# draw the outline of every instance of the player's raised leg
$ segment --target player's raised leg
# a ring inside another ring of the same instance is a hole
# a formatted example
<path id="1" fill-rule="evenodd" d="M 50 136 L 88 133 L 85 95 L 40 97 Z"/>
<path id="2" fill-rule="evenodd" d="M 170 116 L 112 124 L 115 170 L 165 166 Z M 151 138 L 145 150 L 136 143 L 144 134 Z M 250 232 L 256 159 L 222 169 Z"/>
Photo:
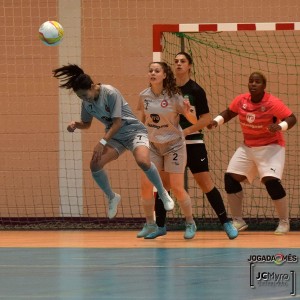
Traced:
<path id="1" fill-rule="evenodd" d="M 119 155 L 115 149 L 107 145 L 104 150 L 101 156 L 93 156 L 90 165 L 91 170 L 93 178 L 97 184 L 102 190 L 107 198 L 108 204 L 108 218 L 111 219 L 115 217 L 117 213 L 118 205 L 121 199 L 121 196 L 113 191 L 110 184 L 108 177 L 103 167 L 108 163 L 113 160 L 117 159 Z"/>

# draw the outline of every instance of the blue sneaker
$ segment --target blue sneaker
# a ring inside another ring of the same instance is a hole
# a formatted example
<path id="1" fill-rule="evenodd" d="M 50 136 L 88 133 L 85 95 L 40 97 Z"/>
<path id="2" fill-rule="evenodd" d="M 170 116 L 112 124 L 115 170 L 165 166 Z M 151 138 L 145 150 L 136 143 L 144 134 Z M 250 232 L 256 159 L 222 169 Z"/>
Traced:
<path id="1" fill-rule="evenodd" d="M 154 224 L 148 224 L 146 223 L 141 231 L 137 234 L 137 238 L 140 238 L 145 237 L 151 233 L 156 231 L 157 230 L 157 226 L 154 222 Z"/>
<path id="2" fill-rule="evenodd" d="M 186 223 L 186 228 L 184 236 L 185 239 L 190 239 L 194 238 L 197 228 L 195 223 Z"/>
<path id="3" fill-rule="evenodd" d="M 225 223 L 224 222 L 223 227 L 226 233 L 230 240 L 231 239 L 235 239 L 238 235 L 238 231 L 236 227 L 232 224 L 233 223 L 229 221 Z"/>
<path id="4" fill-rule="evenodd" d="M 144 237 L 146 239 L 155 239 L 156 237 L 163 236 L 167 234 L 166 226 L 162 227 L 157 227 L 156 231 L 153 232 Z"/>

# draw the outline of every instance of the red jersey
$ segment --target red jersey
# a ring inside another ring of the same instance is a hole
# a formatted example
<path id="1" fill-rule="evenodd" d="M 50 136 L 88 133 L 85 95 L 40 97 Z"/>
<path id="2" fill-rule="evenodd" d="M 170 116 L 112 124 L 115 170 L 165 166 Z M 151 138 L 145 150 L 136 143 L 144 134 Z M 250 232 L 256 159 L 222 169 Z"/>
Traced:
<path id="1" fill-rule="evenodd" d="M 230 110 L 238 114 L 244 138 L 245 145 L 252 147 L 265 146 L 271 144 L 278 144 L 284 147 L 285 143 L 282 131 L 278 131 L 273 133 L 268 130 L 268 125 L 274 123 L 279 123 L 282 119 L 286 118 L 292 114 L 292 112 L 281 100 L 270 94 L 266 93 L 261 101 L 257 103 L 252 102 L 250 93 L 246 93 L 237 96 L 231 103 L 229 106 Z"/>

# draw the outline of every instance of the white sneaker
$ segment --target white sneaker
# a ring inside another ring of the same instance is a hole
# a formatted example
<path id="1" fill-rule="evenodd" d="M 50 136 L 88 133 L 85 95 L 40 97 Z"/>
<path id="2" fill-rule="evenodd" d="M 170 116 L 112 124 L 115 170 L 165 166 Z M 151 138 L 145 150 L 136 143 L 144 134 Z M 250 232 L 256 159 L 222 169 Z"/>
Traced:
<path id="1" fill-rule="evenodd" d="M 278 235 L 282 235 L 288 233 L 290 230 L 290 225 L 289 220 L 281 219 L 279 222 L 279 224 L 277 228 L 274 233 L 274 234 Z"/>
<path id="2" fill-rule="evenodd" d="M 235 228 L 239 231 L 243 231 L 247 229 L 248 227 L 248 226 L 244 220 L 242 219 L 233 219 L 233 222 L 232 222 Z"/>
<path id="3" fill-rule="evenodd" d="M 172 198 L 170 196 L 166 190 L 163 194 L 159 195 L 164 205 L 164 207 L 166 211 L 170 211 L 173 210 L 174 206 L 174 202 Z"/>
<path id="4" fill-rule="evenodd" d="M 115 197 L 113 199 L 109 199 L 108 202 L 108 218 L 111 219 L 115 217 L 117 213 L 117 211 L 118 205 L 121 199 L 121 196 L 119 194 L 115 193 Z"/>

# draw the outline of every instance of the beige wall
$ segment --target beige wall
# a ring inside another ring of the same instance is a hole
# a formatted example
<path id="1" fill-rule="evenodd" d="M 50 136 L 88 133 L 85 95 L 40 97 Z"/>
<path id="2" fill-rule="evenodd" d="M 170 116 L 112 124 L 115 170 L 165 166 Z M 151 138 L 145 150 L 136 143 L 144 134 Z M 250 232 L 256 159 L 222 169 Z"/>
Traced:
<path id="1" fill-rule="evenodd" d="M 38 39 L 38 27 L 46 20 L 59 20 L 71 15 L 71 10 L 67 7 L 59 8 L 58 0 L 33 1 L 29 0 L 0 1 L 1 40 L 0 47 L 0 93 L 1 97 L 0 122 L 0 217 L 29 216 L 59 216 L 60 205 L 59 170 L 59 119 L 64 117 L 59 110 L 59 99 L 58 82 L 51 77 L 51 70 L 61 63 L 59 47 L 46 47 Z M 146 73 L 148 64 L 152 59 L 152 24 L 178 23 L 295 22 L 300 21 L 300 4 L 298 0 L 261 0 L 255 1 L 233 0 L 104 0 L 81 0 L 81 21 L 81 50 L 74 54 L 74 47 L 79 47 L 76 43 L 72 46 L 72 27 L 68 27 L 65 33 L 65 40 L 68 48 L 64 48 L 64 62 L 74 63 L 80 61 L 83 68 L 97 82 L 112 84 L 120 90 L 133 108 L 135 108 L 138 93 L 147 86 Z M 103 133 L 103 127 L 95 121 L 92 128 L 81 135 L 83 163 L 84 209 L 85 215 L 105 217 L 105 209 L 102 194 L 95 186 L 91 179 L 89 169 L 89 161 L 92 149 Z M 112 163 L 113 185 L 123 189 L 124 198 L 123 209 L 124 216 L 134 206 L 138 205 L 139 193 L 138 189 L 139 179 L 137 169 L 130 155 L 126 154 L 120 162 Z M 76 114 L 80 102 L 75 97 L 70 109 Z M 141 216 L 139 208 L 133 216 Z M 121 169 L 131 172 L 118 171 L 121 164 Z M 72 140 L 67 145 L 72 146 Z"/>

